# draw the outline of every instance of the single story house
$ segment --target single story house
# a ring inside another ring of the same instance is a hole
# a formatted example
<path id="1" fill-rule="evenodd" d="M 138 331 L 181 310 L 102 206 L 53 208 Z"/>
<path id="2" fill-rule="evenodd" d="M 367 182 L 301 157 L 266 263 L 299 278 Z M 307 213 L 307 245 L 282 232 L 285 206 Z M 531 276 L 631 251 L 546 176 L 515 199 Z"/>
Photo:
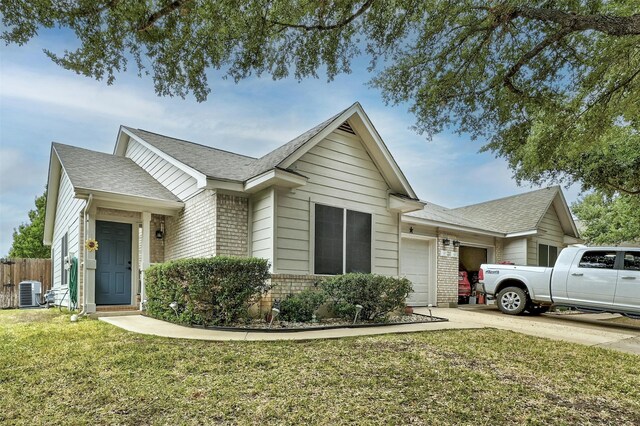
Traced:
<path id="1" fill-rule="evenodd" d="M 68 286 L 68 259 L 78 257 L 78 270 L 79 305 L 88 313 L 103 309 L 140 307 L 145 297 L 143 272 L 149 265 L 174 259 L 222 255 L 253 256 L 269 259 L 272 271 L 272 291 L 263 303 L 313 285 L 318 277 L 349 272 L 369 272 L 393 276 L 404 275 L 413 280 L 416 292 L 409 297 L 409 304 L 456 305 L 458 264 L 470 255 L 475 263 L 480 257 L 473 249 L 485 250 L 486 261 L 506 259 L 535 265 L 545 246 L 562 248 L 577 233 L 561 191 L 555 188 L 460 209 L 447 209 L 420 201 L 360 104 L 356 103 L 259 159 L 128 127 L 120 127 L 112 155 L 53 142 L 49 168 L 44 243 L 52 246 L 53 288 L 57 290 L 57 303 L 69 303 L 63 298 Z M 90 251 L 84 243 L 92 238 L 98 241 L 98 251 Z M 508 220 L 499 220 L 490 210 L 501 207 Z M 517 214 L 521 200 L 536 206 L 535 215 L 528 206 Z"/>

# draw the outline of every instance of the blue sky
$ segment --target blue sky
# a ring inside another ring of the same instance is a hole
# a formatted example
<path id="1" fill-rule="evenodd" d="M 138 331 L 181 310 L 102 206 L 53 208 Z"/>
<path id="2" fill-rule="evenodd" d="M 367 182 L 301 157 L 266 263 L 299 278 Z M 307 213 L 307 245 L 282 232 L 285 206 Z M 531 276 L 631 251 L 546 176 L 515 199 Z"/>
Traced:
<path id="1" fill-rule="evenodd" d="M 27 214 L 46 185 L 50 146 L 53 141 L 105 152 L 112 152 L 119 125 L 124 124 L 252 156 L 261 156 L 357 101 L 361 103 L 420 198 L 450 208 L 529 191 L 531 186 L 517 186 L 504 160 L 496 159 L 489 153 L 477 153 L 483 143 L 447 131 L 430 141 L 410 130 L 415 118 L 407 112 L 408 105 L 386 106 L 379 92 L 365 85 L 371 77 L 363 60 L 357 61 L 350 75 L 341 75 L 329 84 L 324 78 L 299 81 L 292 79 L 273 81 L 270 77 L 250 78 L 237 84 L 212 72 L 209 80 L 213 90 L 206 102 L 198 103 L 191 97 L 185 99 L 156 97 L 150 78 L 138 79 L 136 69 L 118 76 L 114 85 L 80 76 L 56 66 L 41 52 L 44 46 L 57 53 L 73 48 L 74 39 L 59 31 L 48 31 L 24 46 L 2 46 L 0 52 L 0 256 L 6 255 L 11 245 L 13 228 L 28 220 Z M 578 197 L 578 187 L 564 189 L 570 204 Z"/>

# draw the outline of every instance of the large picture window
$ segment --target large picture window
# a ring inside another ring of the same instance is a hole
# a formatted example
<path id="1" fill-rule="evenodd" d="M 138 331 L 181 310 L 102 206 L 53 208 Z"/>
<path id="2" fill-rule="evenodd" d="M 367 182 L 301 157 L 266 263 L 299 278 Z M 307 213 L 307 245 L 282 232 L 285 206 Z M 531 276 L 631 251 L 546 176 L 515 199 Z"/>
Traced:
<path id="1" fill-rule="evenodd" d="M 314 260 L 315 268 L 314 273 L 332 275 L 353 272 L 371 273 L 371 248 L 372 218 L 370 214 L 317 204 L 315 204 L 315 256 Z"/>
<path id="2" fill-rule="evenodd" d="M 543 244 L 538 244 L 538 266 L 547 267 L 553 267 L 557 258 L 558 253 L 558 249 L 556 246 L 552 246 Z"/>

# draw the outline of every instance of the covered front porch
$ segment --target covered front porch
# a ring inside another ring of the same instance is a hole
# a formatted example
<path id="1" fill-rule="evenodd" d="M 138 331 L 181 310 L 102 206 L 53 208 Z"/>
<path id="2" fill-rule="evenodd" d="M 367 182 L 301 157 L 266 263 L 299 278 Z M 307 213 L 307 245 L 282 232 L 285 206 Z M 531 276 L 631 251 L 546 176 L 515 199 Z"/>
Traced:
<path id="1" fill-rule="evenodd" d="M 152 263 L 162 263 L 165 259 L 165 250 L 166 222 L 168 218 L 177 214 L 183 207 L 183 202 L 168 202 L 127 196 L 116 199 L 95 194 L 90 194 L 82 217 L 80 234 L 84 243 L 80 251 L 81 281 L 79 287 L 79 303 L 87 314 L 109 311 L 119 311 L 142 310 L 145 297 L 144 272 Z M 85 243 L 90 240 L 97 241 L 97 250 L 91 250 Z"/>

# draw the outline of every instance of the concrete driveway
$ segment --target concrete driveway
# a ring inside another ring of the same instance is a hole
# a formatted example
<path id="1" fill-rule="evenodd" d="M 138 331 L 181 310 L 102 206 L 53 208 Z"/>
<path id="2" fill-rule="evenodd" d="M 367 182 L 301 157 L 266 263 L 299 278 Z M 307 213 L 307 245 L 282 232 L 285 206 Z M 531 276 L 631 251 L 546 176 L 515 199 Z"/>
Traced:
<path id="1" fill-rule="evenodd" d="M 623 324 L 615 322 L 619 315 L 609 314 L 585 314 L 581 313 L 563 314 L 550 313 L 539 316 L 514 316 L 502 314 L 495 306 L 487 305 L 468 305 L 456 309 L 450 308 L 432 308 L 433 315 L 448 318 L 452 324 L 474 326 L 478 326 L 509 330 L 535 336 L 581 344 L 589 346 L 597 346 L 640 355 L 640 320 L 628 320 Z M 415 308 L 416 313 L 428 313 L 428 308 Z"/>

